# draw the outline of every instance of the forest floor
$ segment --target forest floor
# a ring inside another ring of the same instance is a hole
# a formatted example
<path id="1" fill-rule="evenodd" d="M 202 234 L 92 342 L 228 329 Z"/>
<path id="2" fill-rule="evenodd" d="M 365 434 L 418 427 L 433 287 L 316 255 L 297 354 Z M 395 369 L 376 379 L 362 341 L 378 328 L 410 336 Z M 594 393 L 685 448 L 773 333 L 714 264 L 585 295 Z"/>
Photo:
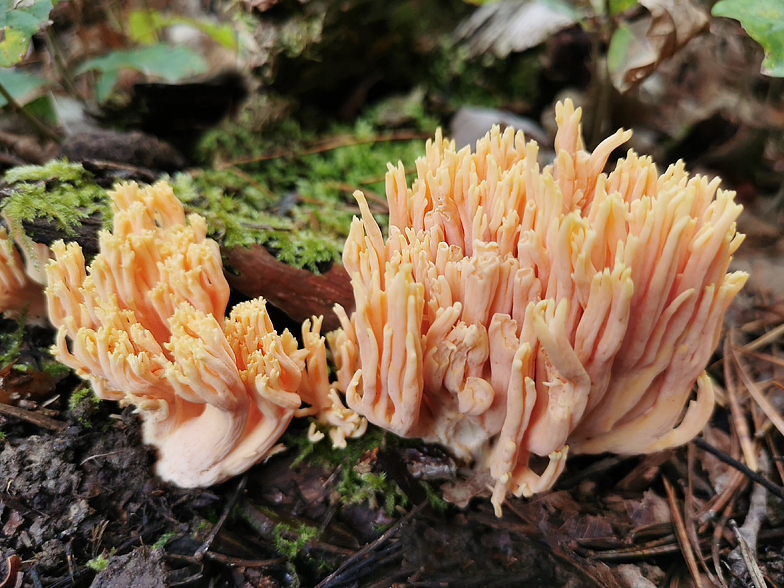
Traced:
<path id="1" fill-rule="evenodd" d="M 96 117 L 89 107 L 81 120 L 111 124 L 115 130 L 69 134 L 61 106 L 48 108 L 63 136 L 54 141 L 33 129 L 9 107 L 0 132 L 0 164 L 9 171 L 0 189 L 6 215 L 17 202 L 40 202 L 23 224 L 27 235 L 47 244 L 61 237 L 78 241 L 89 255 L 97 253 L 96 235 L 105 220 L 105 191 L 116 181 L 170 179 L 187 210 L 206 216 L 212 236 L 221 243 L 233 303 L 262 294 L 275 306 L 275 326 L 293 328 L 313 314 L 325 314 L 328 328 L 337 326 L 330 309 L 335 302 L 351 305 L 351 288 L 338 260 L 350 220 L 358 210 L 350 193 L 363 189 L 379 219 L 387 213 L 383 177 L 388 162 L 402 161 L 408 173 L 438 125 L 467 144 L 487 121 L 522 126 L 548 152 L 553 142 L 552 103 L 567 95 L 583 106 L 587 144 L 623 125 L 636 131 L 631 146 L 665 166 L 681 158 L 690 171 L 721 176 L 746 209 L 737 228 L 748 236 L 731 267 L 749 272 L 750 280 L 728 310 L 721 342 L 707 369 L 718 387 L 717 410 L 698 441 L 648 456 L 570 456 L 564 475 L 551 491 L 529 498 L 509 498 L 499 519 L 490 505 L 488 483 L 438 446 L 398 438 L 373 427 L 342 450 L 307 442 L 308 420 L 297 418 L 281 440 L 286 449 L 218 487 L 183 491 L 154 477 L 155 451 L 141 443 L 140 418 L 131 408 L 94 398 L 87 384 L 50 357 L 53 329 L 4 318 L 0 329 L 0 587 L 261 587 L 521 586 L 525 588 L 784 587 L 784 439 L 779 425 L 784 408 L 784 233 L 784 109 L 780 80 L 759 74 L 763 51 L 732 21 L 710 17 L 700 2 L 693 3 L 710 21 L 686 32 L 691 41 L 667 48 L 645 69 L 632 47 L 607 71 L 609 39 L 619 28 L 651 16 L 635 2 L 613 19 L 582 15 L 544 32 L 538 43 L 499 55 L 499 22 L 470 27 L 480 10 L 460 0 L 448 3 L 408 1 L 373 5 L 362 2 L 222 2 L 241 9 L 243 29 L 256 39 L 240 73 L 220 73 L 221 50 L 206 50 L 210 75 L 169 85 L 124 73 Z M 40 117 L 42 100 L 64 101 L 74 82 L 82 95 L 100 90 L 95 77 L 57 69 L 57 60 L 76 63 L 108 22 L 83 7 L 85 14 L 51 12 L 57 40 L 34 44 L 21 67 L 46 73 L 50 84 L 24 103 Z M 81 197 L 75 217 L 45 208 L 66 192 Z M 41 56 L 58 44 L 61 54 L 52 60 Z M 49 162 L 60 155 L 84 167 Z M 494 46 L 480 33 L 492 29 Z"/>

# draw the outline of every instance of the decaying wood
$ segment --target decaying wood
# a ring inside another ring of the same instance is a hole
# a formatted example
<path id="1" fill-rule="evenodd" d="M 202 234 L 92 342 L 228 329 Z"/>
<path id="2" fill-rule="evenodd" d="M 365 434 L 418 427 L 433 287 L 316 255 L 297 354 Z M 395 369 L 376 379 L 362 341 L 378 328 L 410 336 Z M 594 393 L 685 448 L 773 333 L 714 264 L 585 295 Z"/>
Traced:
<path id="1" fill-rule="evenodd" d="M 306 270 L 293 268 L 278 260 L 262 246 L 256 245 L 250 248 L 238 247 L 224 251 L 227 263 L 236 270 L 236 274 L 226 273 L 226 278 L 231 286 L 246 296 L 253 298 L 261 296 L 300 323 L 314 315 L 324 315 L 323 332 L 337 328 L 340 322 L 331 310 L 335 304 L 341 304 L 349 313 L 354 307 L 354 299 L 349 277 L 343 266 L 336 264 L 328 271 L 322 275 L 316 275 Z"/>
<path id="2" fill-rule="evenodd" d="M 57 420 L 39 413 L 6 404 L 0 403 L 0 414 L 11 416 L 29 422 L 49 431 L 57 432 L 61 432 L 67 427 L 67 423 Z"/>

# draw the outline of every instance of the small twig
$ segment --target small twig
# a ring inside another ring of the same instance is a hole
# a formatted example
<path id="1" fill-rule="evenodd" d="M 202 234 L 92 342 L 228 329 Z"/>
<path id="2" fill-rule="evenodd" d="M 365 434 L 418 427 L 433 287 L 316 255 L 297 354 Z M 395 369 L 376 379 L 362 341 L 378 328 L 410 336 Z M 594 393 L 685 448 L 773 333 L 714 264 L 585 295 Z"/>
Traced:
<path id="1" fill-rule="evenodd" d="M 714 529 L 712 545 L 712 557 L 715 570 L 718 578 L 723 588 L 727 588 L 728 585 L 723 573 L 720 557 L 720 546 L 721 542 L 727 522 L 734 507 L 734 500 L 729 502 L 725 508 L 721 518 L 719 522 Z"/>
<path id="2" fill-rule="evenodd" d="M 733 352 L 733 359 L 736 363 L 742 380 L 751 395 L 768 418 L 779 431 L 784 435 L 784 418 L 751 378 L 746 367 L 742 364 L 737 356 Z"/>
<path id="3" fill-rule="evenodd" d="M 351 568 L 357 561 L 372 551 L 380 547 L 390 538 L 406 525 L 429 504 L 428 501 L 424 501 L 414 508 L 399 521 L 384 533 L 376 540 L 369 543 L 350 557 L 337 569 L 316 586 L 316 588 L 324 588 L 330 585 L 334 579 L 341 575 L 347 570 Z"/>
<path id="4" fill-rule="evenodd" d="M 285 563 L 285 558 L 279 558 L 263 560 L 250 560 L 228 556 L 224 554 L 208 550 L 204 552 L 204 557 L 223 564 L 236 567 L 251 568 L 265 568 Z"/>
<path id="5" fill-rule="evenodd" d="M 11 107 L 21 116 L 36 128 L 40 132 L 45 136 L 59 144 L 62 142 L 62 138 L 50 128 L 44 124 L 31 114 L 24 109 L 10 94 L 4 86 L 0 83 L 0 93 L 6 100 Z"/>
<path id="6" fill-rule="evenodd" d="M 741 555 L 755 588 L 767 588 L 761 571 L 752 552 L 751 551 L 745 537 L 741 532 L 734 520 L 730 520 L 730 527 L 738 543 Z"/>
<path id="7" fill-rule="evenodd" d="M 689 541 L 700 566 L 706 574 L 713 585 L 717 588 L 723 588 L 709 568 L 705 557 L 703 557 L 696 528 L 695 519 L 695 508 L 693 489 L 694 466 L 695 456 L 695 445 L 689 444 L 687 449 L 688 479 L 686 489 L 684 504 L 684 519 L 685 527 Z"/>
<path id="8" fill-rule="evenodd" d="M 431 134 L 417 131 L 402 131 L 395 133 L 367 138 L 341 137 L 337 139 L 329 138 L 311 144 L 311 147 L 300 151 L 291 149 L 279 149 L 256 156 L 252 156 L 218 164 L 215 169 L 222 170 L 234 166 L 267 161 L 284 157 L 299 157 L 328 151 L 344 147 L 363 144 L 396 141 L 401 141 L 430 138 Z"/>
<path id="9" fill-rule="evenodd" d="M 756 350 L 779 339 L 784 333 L 784 323 L 783 323 L 749 343 L 740 348 L 740 352 L 747 353 Z"/>
<path id="10" fill-rule="evenodd" d="M 689 541 L 688 535 L 681 511 L 673 489 L 667 478 L 663 476 L 663 480 L 668 498 L 671 513 L 676 532 L 676 536 L 691 576 L 694 583 L 697 588 L 702 588 L 702 582 L 698 566 L 694 552 Z"/>
<path id="11" fill-rule="evenodd" d="M 766 434 L 766 438 L 773 462 L 779 475 L 779 479 L 784 483 L 784 462 L 781 455 L 780 455 L 772 434 L 769 432 Z"/>
<path id="12" fill-rule="evenodd" d="M 737 369 L 737 362 L 728 361 L 724 360 L 724 370 L 726 389 L 733 425 L 738 437 L 743 455 L 749 467 L 753 470 L 757 470 L 756 453 L 754 449 L 745 413 L 741 408 L 737 398 L 737 387 L 735 373 L 735 369 Z M 733 356 L 734 343 L 733 331 L 730 332 L 724 342 L 724 355 L 725 359 Z"/>
<path id="13" fill-rule="evenodd" d="M 206 540 L 196 551 L 193 556 L 198 562 L 202 559 L 216 537 L 222 526 L 225 522 L 245 487 L 248 477 L 247 471 L 242 477 L 234 493 L 228 502 L 220 518 L 211 530 Z"/>
<path id="14" fill-rule="evenodd" d="M 72 97 L 85 104 L 85 102 L 75 85 L 74 81 L 71 76 L 66 62 L 61 51 L 57 45 L 57 41 L 51 31 L 51 27 L 44 30 L 44 37 L 48 45 L 60 74 L 62 79 L 62 84 L 69 94 Z"/>
<path id="15" fill-rule="evenodd" d="M 234 166 L 231 166 L 225 169 L 231 173 L 243 180 L 257 189 L 268 197 L 272 198 L 276 198 L 276 195 L 266 186 L 249 174 Z"/>
<path id="16" fill-rule="evenodd" d="M 714 497 L 704 504 L 698 513 L 698 517 L 702 521 L 707 515 L 711 517 L 733 502 L 735 495 L 748 481 L 748 480 L 741 471 L 733 470 L 730 474 L 729 480 L 725 485 L 720 494 Z M 706 519 L 699 529 L 700 534 L 706 531 L 710 523 Z"/>
<path id="17" fill-rule="evenodd" d="M 680 548 L 676 541 L 668 544 L 651 546 L 645 545 L 619 549 L 599 551 L 597 550 L 585 550 L 584 556 L 590 559 L 608 562 L 629 562 L 642 560 L 663 555 L 667 555 L 680 552 Z M 675 536 L 670 536 L 673 540 Z"/>
<path id="18" fill-rule="evenodd" d="M 89 461 L 97 458 L 110 456 L 119 453 L 118 451 L 115 451 L 107 453 L 93 455 L 86 458 L 80 463 L 80 466 L 83 465 Z"/>
<path id="19" fill-rule="evenodd" d="M 778 497 L 784 500 L 784 488 L 774 483 L 758 473 L 750 469 L 749 467 L 714 447 L 702 438 L 697 437 L 692 441 L 696 446 L 706 451 L 737 470 L 755 482 L 763 486 Z"/>
<path id="20" fill-rule="evenodd" d="M 31 423 L 48 430 L 58 433 L 62 432 L 67 427 L 67 423 L 65 423 L 38 413 L 2 403 L 0 403 L 0 414 L 14 417 Z"/>

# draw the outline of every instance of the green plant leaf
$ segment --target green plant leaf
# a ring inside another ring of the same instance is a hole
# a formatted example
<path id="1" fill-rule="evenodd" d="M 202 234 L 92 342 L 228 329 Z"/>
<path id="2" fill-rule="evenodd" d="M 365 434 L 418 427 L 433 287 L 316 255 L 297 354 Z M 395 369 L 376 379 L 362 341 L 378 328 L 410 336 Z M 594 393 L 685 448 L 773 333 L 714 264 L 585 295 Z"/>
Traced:
<path id="1" fill-rule="evenodd" d="M 731 18 L 738 20 L 749 35 L 762 46 L 765 52 L 765 58 L 762 64 L 762 73 L 774 77 L 784 77 L 784 4 L 779 0 L 721 0 L 713 6 L 712 15 L 717 16 Z"/>
<path id="2" fill-rule="evenodd" d="M 107 99 L 117 80 L 119 73 L 123 69 L 132 69 L 151 76 L 160 77 L 171 83 L 176 82 L 186 77 L 205 72 L 208 68 L 207 64 L 203 57 L 184 46 L 170 47 L 162 43 L 132 50 L 116 51 L 103 56 L 90 59 L 81 64 L 76 71 L 77 74 L 96 69 L 102 76 L 96 87 L 96 98 L 100 103 Z"/>
<path id="3" fill-rule="evenodd" d="M 630 47 L 633 42 L 635 37 L 633 32 L 626 23 L 622 22 L 615 31 L 611 38 L 607 53 L 607 65 L 609 73 L 612 75 L 621 70 L 626 60 Z"/>
<path id="4" fill-rule="evenodd" d="M 48 22 L 48 16 L 53 7 L 52 0 L 37 0 L 22 2 L 17 2 L 14 6 L 15 0 L 0 0 L 0 28 L 3 32 L 3 39 L 0 43 L 0 67 L 11 67 L 22 60 L 29 46 L 32 36 L 40 30 L 44 24 Z"/>
<path id="5" fill-rule="evenodd" d="M 34 98 L 33 93 L 37 90 L 45 86 L 48 82 L 44 78 L 31 74 L 10 69 L 0 70 L 0 83 L 16 101 L 23 105 L 31 99 Z M 8 102 L 4 97 L 0 96 L 0 108 L 4 107 Z"/>

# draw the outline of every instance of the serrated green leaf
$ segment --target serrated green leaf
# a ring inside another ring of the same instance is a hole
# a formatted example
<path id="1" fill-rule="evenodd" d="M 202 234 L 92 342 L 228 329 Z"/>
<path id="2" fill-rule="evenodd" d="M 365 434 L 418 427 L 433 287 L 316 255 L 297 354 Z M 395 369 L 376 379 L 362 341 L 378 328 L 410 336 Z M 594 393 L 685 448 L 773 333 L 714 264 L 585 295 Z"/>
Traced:
<path id="1" fill-rule="evenodd" d="M 762 64 L 762 73 L 774 77 L 784 77 L 784 3 L 780 0 L 721 0 L 713 6 L 712 15 L 717 16 L 731 18 L 738 20 L 749 35 L 762 46 L 765 52 L 765 58 Z"/>
<path id="2" fill-rule="evenodd" d="M 52 0 L 30 0 L 18 2 L 16 6 L 13 5 L 14 0 L 0 0 L 0 27 L 4 33 L 3 39 L 0 43 L 0 67 L 10 67 L 21 61 L 27 50 L 32 36 L 40 30 L 43 24 L 47 22 L 49 14 L 53 7 Z"/>
<path id="3" fill-rule="evenodd" d="M 23 99 L 37 90 L 43 87 L 48 83 L 45 79 L 35 75 L 9 69 L 4 70 L 0 70 L 0 83 L 16 101 L 23 105 L 27 101 Z M 0 96 L 0 108 L 4 107 L 8 102 L 4 97 Z"/>
<path id="4" fill-rule="evenodd" d="M 75 72 L 80 73 L 96 69 L 103 77 L 98 83 L 96 90 L 96 98 L 100 101 L 104 101 L 109 95 L 116 82 L 119 72 L 123 69 L 132 69 L 148 75 L 162 78 L 168 82 L 173 83 L 190 76 L 205 72 L 208 68 L 207 64 L 203 57 L 184 46 L 170 47 L 162 43 L 154 45 L 126 51 L 116 51 L 103 56 L 90 59 L 81 64 Z"/>

